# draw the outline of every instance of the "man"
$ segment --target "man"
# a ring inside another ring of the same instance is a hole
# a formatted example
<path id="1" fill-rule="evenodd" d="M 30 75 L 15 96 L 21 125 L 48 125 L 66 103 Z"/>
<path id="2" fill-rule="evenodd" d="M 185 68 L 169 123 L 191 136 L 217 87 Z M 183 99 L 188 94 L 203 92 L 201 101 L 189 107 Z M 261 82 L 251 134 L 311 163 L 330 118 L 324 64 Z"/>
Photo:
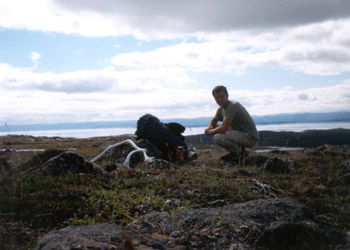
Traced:
<path id="1" fill-rule="evenodd" d="M 244 157 L 246 153 L 245 148 L 254 146 L 259 141 L 259 136 L 255 124 L 253 120 L 245 108 L 238 102 L 228 100 L 228 93 L 226 87 L 222 86 L 217 86 L 212 91 L 213 96 L 217 104 L 220 106 L 217 111 L 215 117 L 211 120 L 207 129 L 205 129 L 205 134 L 210 135 L 215 134 L 214 139 L 215 143 L 231 152 L 222 158 L 224 160 L 238 160 L 238 161 Z M 217 126 L 219 121 L 222 121 L 221 125 Z"/>

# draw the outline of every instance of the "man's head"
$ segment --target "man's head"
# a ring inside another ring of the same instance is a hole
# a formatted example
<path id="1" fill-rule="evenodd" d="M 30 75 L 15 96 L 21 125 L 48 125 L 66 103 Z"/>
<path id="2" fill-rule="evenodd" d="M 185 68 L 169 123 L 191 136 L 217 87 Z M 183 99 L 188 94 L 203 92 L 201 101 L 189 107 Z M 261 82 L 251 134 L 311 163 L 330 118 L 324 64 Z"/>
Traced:
<path id="1" fill-rule="evenodd" d="M 217 94 L 223 91 L 228 97 L 228 92 L 225 86 L 219 85 L 220 86 L 216 86 L 212 91 L 212 95 L 214 96 L 214 94 Z"/>
<path id="2" fill-rule="evenodd" d="M 222 86 L 216 86 L 212 91 L 213 96 L 216 102 L 220 107 L 225 108 L 226 108 L 227 104 L 229 103 L 228 98 L 228 93 L 226 87 Z"/>

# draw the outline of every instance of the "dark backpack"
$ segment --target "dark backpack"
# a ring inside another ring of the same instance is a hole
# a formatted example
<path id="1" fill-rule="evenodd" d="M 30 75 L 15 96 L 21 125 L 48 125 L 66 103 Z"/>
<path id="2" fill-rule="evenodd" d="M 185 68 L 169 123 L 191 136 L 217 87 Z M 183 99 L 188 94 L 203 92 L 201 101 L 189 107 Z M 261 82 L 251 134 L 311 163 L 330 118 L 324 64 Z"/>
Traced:
<path id="1" fill-rule="evenodd" d="M 187 156 L 187 146 L 184 142 L 184 136 L 181 135 L 185 129 L 181 124 L 177 123 L 170 123 L 166 124 L 161 122 L 158 118 L 150 114 L 146 114 L 139 118 L 137 125 L 137 129 L 135 133 L 137 135 L 137 139 L 145 139 L 150 140 L 155 147 L 161 152 L 160 158 L 172 162 L 178 161 L 178 149 L 182 147 L 183 153 L 182 151 L 183 155 Z"/>

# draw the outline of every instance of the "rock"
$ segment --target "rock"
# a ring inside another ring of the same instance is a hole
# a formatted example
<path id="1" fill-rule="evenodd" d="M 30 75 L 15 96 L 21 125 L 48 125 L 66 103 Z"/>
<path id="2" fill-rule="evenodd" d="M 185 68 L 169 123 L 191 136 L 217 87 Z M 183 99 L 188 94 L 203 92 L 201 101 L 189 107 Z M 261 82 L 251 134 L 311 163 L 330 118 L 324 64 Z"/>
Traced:
<path id="1" fill-rule="evenodd" d="M 289 152 L 285 150 L 281 150 L 277 149 L 276 150 L 272 150 L 271 153 L 276 154 L 289 155 Z"/>
<path id="2" fill-rule="evenodd" d="M 306 148 L 305 147 L 304 152 L 307 156 L 311 156 L 318 157 L 323 156 L 322 153 L 323 155 L 322 151 L 319 150 L 314 148 Z"/>
<path id="3" fill-rule="evenodd" d="M 264 171 L 275 174 L 288 173 L 290 172 L 289 165 L 289 163 L 278 158 L 269 158 L 265 163 L 262 168 Z"/>
<path id="4" fill-rule="evenodd" d="M 340 178 L 340 180 L 343 185 L 350 186 L 350 173 L 349 173 L 342 175 Z"/>
<path id="5" fill-rule="evenodd" d="M 257 174 L 253 172 L 248 171 L 243 169 L 237 169 L 239 170 L 235 170 L 233 173 L 236 175 L 250 177 L 256 176 Z"/>
<path id="6" fill-rule="evenodd" d="M 104 176 L 108 178 L 113 178 L 115 177 L 104 170 L 96 164 L 89 162 L 85 161 L 83 157 L 77 154 L 70 152 L 64 152 L 52 158 L 45 163 L 45 170 L 47 170 L 49 174 L 53 175 L 57 175 L 64 174 L 68 171 L 77 173 L 92 174 L 98 174 Z"/>
<path id="7" fill-rule="evenodd" d="M 14 170 L 18 164 L 19 160 L 20 162 L 21 156 L 15 150 L 11 149 L 5 149 L 0 151 L 0 167 L 1 165 L 3 166 L 2 170 L 3 170 L 8 171 L 6 170 L 5 170 L 5 166 L 8 165 Z M 1 170 L 1 167 L 0 168 Z"/>
<path id="8" fill-rule="evenodd" d="M 0 158 L 0 175 L 4 173 L 7 173 L 12 172 L 13 168 L 11 166 L 7 161 L 8 160 Z"/>
<path id="9" fill-rule="evenodd" d="M 3 154 L 11 153 L 11 150 L 9 149 L 2 149 L 4 150 L 0 151 L 0 156 L 5 155 Z"/>
<path id="10" fill-rule="evenodd" d="M 38 153 L 33 156 L 32 159 L 26 161 L 19 166 L 19 169 L 22 171 L 38 168 L 36 167 L 44 167 L 44 164 L 50 159 L 64 152 L 65 151 L 53 149 L 49 149 L 42 152 Z"/>
<path id="11" fill-rule="evenodd" d="M 337 166 L 337 172 L 339 176 L 339 180 L 343 185 L 350 186 L 350 160 L 346 160 L 342 162 Z"/>
<path id="12" fill-rule="evenodd" d="M 86 226 L 71 226 L 58 230 L 53 230 L 39 240 L 34 250 L 63 249 L 120 249 L 167 249 L 171 247 L 171 245 L 168 241 L 168 237 L 154 235 L 150 235 L 144 232 L 136 232 L 117 225 L 105 224 L 91 224 Z M 180 248 L 172 248 L 176 250 Z"/>
<path id="13" fill-rule="evenodd" d="M 338 168 L 338 173 L 339 175 L 343 175 L 349 173 L 350 173 L 350 160 L 346 160 L 342 162 L 341 162 L 337 168 Z"/>
<path id="14" fill-rule="evenodd" d="M 228 249 L 228 246 L 243 244 L 248 245 L 252 248 L 256 243 L 260 247 L 268 249 L 272 241 L 269 237 L 281 236 L 286 237 L 293 236 L 293 244 L 300 247 L 309 244 L 309 240 L 320 239 L 319 243 L 314 243 L 315 245 L 323 247 L 328 245 L 326 234 L 313 222 L 314 216 L 311 210 L 304 205 L 288 199 L 266 199 L 264 200 L 255 200 L 240 204 L 230 205 L 218 208 L 185 210 L 172 213 L 163 212 L 146 215 L 133 222 L 130 226 L 136 228 L 143 229 L 153 233 L 162 233 L 173 236 L 176 232 L 177 237 L 181 239 L 184 238 L 179 244 L 191 243 L 192 236 L 204 229 L 208 230 L 206 237 L 200 237 L 196 242 L 199 249 Z M 278 248 L 271 249 L 289 249 L 287 243 L 279 242 L 278 238 L 273 240 L 279 243 Z M 300 235 L 296 229 L 290 234 L 287 229 L 289 227 L 295 229 L 301 228 Z M 221 229 L 215 232 L 215 228 Z M 304 234 L 308 231 L 308 235 Z"/>
<path id="15" fill-rule="evenodd" d="M 154 157 L 158 159 L 161 159 L 161 153 L 157 148 L 150 140 L 146 139 L 140 139 L 136 141 L 136 142 L 139 147 L 144 148 L 147 150 L 147 155 L 151 157 Z"/>
<path id="16" fill-rule="evenodd" d="M 263 165 L 269 158 L 267 156 L 257 155 L 255 156 L 250 156 L 245 159 L 245 163 L 246 165 L 250 165 L 259 167 Z"/>
<path id="17" fill-rule="evenodd" d="M 255 243 L 256 247 L 262 247 L 265 249 L 318 249 L 323 250 L 329 249 L 326 234 L 318 229 L 318 228 L 315 224 L 299 223 L 289 222 L 281 223 L 279 222 L 267 227 L 259 237 Z"/>
<path id="18" fill-rule="evenodd" d="M 103 167 L 104 170 L 110 173 L 120 167 L 121 168 L 123 168 L 123 166 L 121 163 L 120 165 L 115 163 L 110 163 L 110 162 L 105 165 L 100 167 Z"/>
<path id="19" fill-rule="evenodd" d="M 337 156 L 335 155 L 344 156 L 348 156 L 350 152 L 350 145 L 325 145 L 325 148 L 324 153 L 328 155 Z"/>
<path id="20" fill-rule="evenodd" d="M 169 207 L 177 207 L 181 205 L 181 201 L 179 199 L 173 198 L 172 199 L 168 199 L 163 203 Z"/>
<path id="21" fill-rule="evenodd" d="M 119 167 L 123 168 L 123 164 L 127 157 L 129 153 L 136 149 L 129 144 L 130 143 L 126 143 L 112 149 L 99 159 L 97 163 L 108 172 L 112 171 Z M 143 139 L 141 140 L 133 141 L 137 146 L 141 148 L 145 148 L 148 156 L 153 157 L 159 158 L 160 154 L 156 147 L 148 140 Z M 132 155 L 130 159 L 130 167 L 135 168 L 139 164 L 144 163 L 144 156 L 142 152 L 137 152 Z M 129 137 L 124 139 L 130 139 Z"/>
<path id="22" fill-rule="evenodd" d="M 141 217 L 125 227 L 107 224 L 92 224 L 85 226 L 71 226 L 58 230 L 53 230 L 39 240 L 34 250 L 45 249 L 233 249 L 238 246 L 242 249 L 329 249 L 330 244 L 344 244 L 346 235 L 336 231 L 322 229 L 315 223 L 313 212 L 304 205 L 292 200 L 276 198 L 278 199 L 269 199 L 255 200 L 243 203 L 214 208 L 181 210 L 164 212 L 155 212 Z"/>
<path id="23" fill-rule="evenodd" d="M 178 167 L 178 166 L 172 163 L 162 159 L 155 159 L 151 162 L 145 162 L 145 165 L 150 169 L 177 169 Z"/>
<path id="24" fill-rule="evenodd" d="M 126 159 L 128 154 L 134 150 L 136 150 L 128 143 L 126 143 L 112 149 L 103 156 L 102 158 L 97 161 L 102 167 L 106 169 L 110 169 L 110 166 L 122 166 L 122 165 Z M 133 154 L 130 160 L 130 167 L 134 167 L 138 164 L 143 162 L 144 160 L 142 151 L 137 153 Z"/>
<path id="25" fill-rule="evenodd" d="M 161 173 L 157 175 L 156 178 L 156 179 L 169 180 L 173 180 L 175 179 L 173 175 L 168 173 Z"/>
<path id="26" fill-rule="evenodd" d="M 317 147 L 318 148 L 308 149 L 307 148 L 306 153 L 310 156 L 319 156 L 317 157 L 324 156 L 330 156 L 334 157 L 335 156 L 339 156 L 347 158 L 350 153 L 350 145 L 329 145 L 325 144 L 325 145 Z"/>
<path id="27" fill-rule="evenodd" d="M 211 225 L 217 219 L 221 218 L 222 222 L 231 224 L 231 226 L 238 225 L 243 222 L 249 225 L 267 225 L 278 221 L 282 222 L 293 221 L 314 221 L 314 216 L 311 210 L 305 206 L 290 199 L 278 199 L 269 199 L 253 200 L 248 202 L 229 205 L 217 208 L 199 209 L 192 209 L 180 211 L 177 211 L 172 215 L 177 217 L 177 224 L 171 223 L 171 216 L 168 212 L 154 213 L 143 216 L 134 222 L 133 226 L 138 225 L 139 227 L 147 229 L 153 232 L 157 232 L 162 228 L 169 232 L 176 230 L 190 230 L 194 228 L 200 229 Z"/>

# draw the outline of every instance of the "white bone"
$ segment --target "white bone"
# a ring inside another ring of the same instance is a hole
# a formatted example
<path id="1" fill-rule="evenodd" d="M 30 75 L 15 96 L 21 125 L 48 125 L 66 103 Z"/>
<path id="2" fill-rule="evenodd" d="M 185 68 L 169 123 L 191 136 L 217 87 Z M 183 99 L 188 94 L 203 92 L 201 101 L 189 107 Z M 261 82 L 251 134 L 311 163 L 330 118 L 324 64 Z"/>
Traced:
<path id="1" fill-rule="evenodd" d="M 123 141 L 109 146 L 101 153 L 93 159 L 92 158 L 91 162 L 94 162 L 98 160 L 108 151 L 123 144 L 128 143 L 133 147 L 136 149 L 132 151 L 127 155 L 127 156 L 123 164 L 123 166 L 128 167 L 126 168 L 130 169 L 130 160 L 132 155 L 137 152 L 143 152 L 144 158 L 145 161 L 152 162 L 154 158 L 155 157 L 149 157 L 146 153 L 146 149 L 141 148 L 136 145 L 132 140 L 128 139 Z"/>
<path id="2" fill-rule="evenodd" d="M 256 188 L 259 190 L 257 190 L 260 194 L 263 190 L 264 194 L 268 194 L 274 197 L 274 198 L 278 198 L 277 197 L 275 193 L 281 194 L 285 193 L 282 190 L 275 188 L 267 184 L 265 184 L 255 179 L 246 179 L 247 183 L 248 182 L 254 183 Z"/>

